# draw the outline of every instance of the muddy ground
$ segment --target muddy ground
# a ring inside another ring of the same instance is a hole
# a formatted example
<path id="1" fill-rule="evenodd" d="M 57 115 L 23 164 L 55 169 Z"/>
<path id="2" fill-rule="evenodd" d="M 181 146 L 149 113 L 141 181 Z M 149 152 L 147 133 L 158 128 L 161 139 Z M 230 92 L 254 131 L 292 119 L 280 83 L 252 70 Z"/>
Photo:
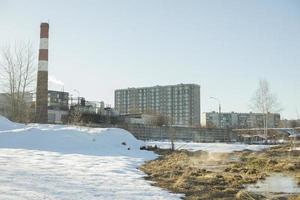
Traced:
<path id="1" fill-rule="evenodd" d="M 249 151 L 247 150 L 239 152 L 227 153 L 209 153 L 202 151 L 194 152 L 182 151 L 174 151 L 158 149 L 150 149 L 161 155 L 158 159 L 147 162 L 139 168 L 148 175 L 146 179 L 153 181 L 154 185 L 164 188 L 176 193 L 184 193 L 187 200 L 210 199 L 252 199 L 270 199 L 270 196 L 267 197 L 262 195 L 249 192 L 245 189 L 246 185 L 255 183 L 259 180 L 263 180 L 272 173 L 285 173 L 296 178 L 300 187 L 300 150 L 291 150 L 289 144 L 284 146 L 278 146 L 258 152 Z M 300 194 L 273 194 L 271 199 L 289 199 L 291 200 L 300 199 Z"/>

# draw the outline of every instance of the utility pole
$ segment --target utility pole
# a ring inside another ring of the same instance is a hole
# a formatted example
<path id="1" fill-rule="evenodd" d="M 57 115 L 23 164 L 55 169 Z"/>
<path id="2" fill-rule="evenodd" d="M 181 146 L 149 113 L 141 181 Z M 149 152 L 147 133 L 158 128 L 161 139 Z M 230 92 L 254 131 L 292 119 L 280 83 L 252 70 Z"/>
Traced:
<path id="1" fill-rule="evenodd" d="M 76 89 L 72 90 L 76 92 L 77 92 L 78 98 L 78 106 L 80 104 L 79 100 L 80 102 L 80 92 Z"/>
<path id="2" fill-rule="evenodd" d="M 210 97 L 208 98 L 213 99 L 217 101 L 219 106 L 218 109 L 219 107 L 219 115 L 218 119 L 219 123 L 219 128 L 222 128 L 221 121 L 221 103 L 219 99 L 215 97 Z"/>

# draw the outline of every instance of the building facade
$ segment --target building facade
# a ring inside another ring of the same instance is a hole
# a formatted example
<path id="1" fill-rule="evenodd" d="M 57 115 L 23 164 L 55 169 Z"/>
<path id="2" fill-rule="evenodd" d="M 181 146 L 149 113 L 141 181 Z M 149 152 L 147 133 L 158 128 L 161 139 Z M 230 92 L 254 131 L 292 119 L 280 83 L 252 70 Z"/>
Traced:
<path id="1" fill-rule="evenodd" d="M 58 91 L 48 90 L 48 122 L 51 123 L 62 123 L 64 119 L 65 118 L 66 118 L 69 112 L 69 94 L 68 92 Z"/>
<path id="2" fill-rule="evenodd" d="M 69 93 L 67 92 L 60 91 L 48 90 L 48 109 L 53 110 L 68 110 L 69 108 L 69 102 L 68 104 L 69 98 Z"/>
<path id="3" fill-rule="evenodd" d="M 83 107 L 84 111 L 84 112 L 89 113 L 102 114 L 104 111 L 105 106 L 103 101 L 85 101 L 85 106 Z"/>
<path id="4" fill-rule="evenodd" d="M 263 128 L 264 126 L 265 115 L 262 113 L 226 113 L 210 112 L 206 112 L 201 114 L 201 125 L 202 127 L 211 128 Z M 267 123 L 269 128 L 275 128 L 279 127 L 280 123 L 280 114 L 276 113 L 269 113 L 267 119 Z"/>
<path id="5" fill-rule="evenodd" d="M 149 114 L 159 114 L 167 118 L 170 124 L 184 126 L 200 126 L 200 86 L 195 84 L 177 84 L 179 85 L 157 86 L 152 87 L 132 88 L 115 90 L 115 109 L 121 114 L 132 114 L 136 113 Z"/>

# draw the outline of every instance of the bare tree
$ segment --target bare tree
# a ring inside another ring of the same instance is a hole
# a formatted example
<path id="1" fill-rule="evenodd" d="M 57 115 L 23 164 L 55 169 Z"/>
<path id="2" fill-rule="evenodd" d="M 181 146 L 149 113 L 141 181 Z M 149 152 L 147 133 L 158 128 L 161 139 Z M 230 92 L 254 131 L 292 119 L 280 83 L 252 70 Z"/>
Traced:
<path id="1" fill-rule="evenodd" d="M 164 116 L 160 114 L 159 113 L 156 117 L 156 124 L 157 126 L 161 126 L 170 124 L 170 122 L 168 118 L 169 117 Z"/>
<path id="2" fill-rule="evenodd" d="M 71 107 L 69 119 L 69 123 L 73 124 L 78 125 L 82 122 L 82 112 L 80 108 L 80 105 L 76 105 L 72 107 Z"/>
<path id="3" fill-rule="evenodd" d="M 258 88 L 257 89 L 252 99 L 252 106 L 251 104 L 252 109 L 253 109 L 264 114 L 264 131 L 266 138 L 267 136 L 268 122 L 268 114 L 272 112 L 279 112 L 282 110 L 281 109 L 276 96 L 271 90 L 269 84 L 267 80 L 261 79 L 259 82 Z"/>
<path id="4" fill-rule="evenodd" d="M 165 125 L 169 125 L 169 121 L 167 117 L 162 115 L 163 114 L 157 113 L 156 112 L 153 116 L 151 123 L 151 125 L 157 126 L 161 127 Z"/>
<path id="5" fill-rule="evenodd" d="M 35 57 L 31 43 L 27 42 L 28 43 L 15 44 L 15 47 L 8 46 L 2 49 L 0 56 L 0 82 L 2 87 L 0 88 L 7 96 L 8 104 L 9 116 L 12 120 L 22 122 L 27 122 L 29 118 L 29 112 L 30 102 L 26 102 L 26 97 L 31 96 L 30 94 L 33 90 L 33 85 L 35 78 L 35 70 L 34 65 Z"/>

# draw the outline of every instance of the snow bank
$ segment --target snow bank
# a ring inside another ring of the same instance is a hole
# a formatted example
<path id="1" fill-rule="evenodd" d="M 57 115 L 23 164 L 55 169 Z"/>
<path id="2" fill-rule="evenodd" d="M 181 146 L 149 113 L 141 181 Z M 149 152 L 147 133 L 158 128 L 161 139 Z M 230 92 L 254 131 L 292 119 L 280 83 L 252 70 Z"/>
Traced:
<path id="1" fill-rule="evenodd" d="M 92 200 L 105 199 L 130 199 L 135 200 L 142 199 L 146 200 L 157 199 L 179 199 L 184 195 L 180 194 L 173 194 L 160 188 L 152 186 L 150 182 L 144 179 L 145 174 L 137 169 L 144 161 L 158 157 L 153 152 L 140 150 L 140 146 L 145 145 L 144 142 L 138 140 L 128 132 L 122 129 L 112 128 L 105 129 L 99 128 L 90 128 L 70 126 L 32 124 L 27 126 L 11 122 L 1 116 L 0 124 L 0 199 L 18 200 L 63 199 L 70 199 L 74 200 L 87 199 Z"/>
<path id="2" fill-rule="evenodd" d="M 5 148 L 24 149 L 35 150 L 50 151 L 62 153 L 75 154 L 97 155 L 114 156 L 120 156 L 142 157 L 146 159 L 152 159 L 156 157 L 154 153 L 147 151 L 141 151 L 140 147 L 144 145 L 144 142 L 137 140 L 132 134 L 125 130 L 116 128 L 91 128 L 70 126 L 54 125 L 46 125 L 32 124 L 27 126 L 13 123 L 2 117 L 0 120 L 1 131 L 0 132 L 0 148 Z"/>
<path id="3" fill-rule="evenodd" d="M 7 130 L 17 129 L 20 128 L 24 128 L 25 125 L 16 123 L 14 123 L 10 121 L 4 117 L 0 115 L 0 131 Z"/>
<path id="4" fill-rule="evenodd" d="M 178 149 L 184 149 L 190 151 L 199 151 L 199 150 L 216 153 L 229 153 L 235 151 L 241 151 L 246 149 L 254 151 L 259 151 L 263 149 L 268 148 L 271 146 L 269 145 L 252 145 L 237 143 L 202 143 L 182 142 L 175 142 L 175 148 Z M 164 149 L 168 149 L 172 147 L 170 142 L 150 141 L 145 143 L 148 145 L 153 146 L 155 145 L 159 147 Z"/>

